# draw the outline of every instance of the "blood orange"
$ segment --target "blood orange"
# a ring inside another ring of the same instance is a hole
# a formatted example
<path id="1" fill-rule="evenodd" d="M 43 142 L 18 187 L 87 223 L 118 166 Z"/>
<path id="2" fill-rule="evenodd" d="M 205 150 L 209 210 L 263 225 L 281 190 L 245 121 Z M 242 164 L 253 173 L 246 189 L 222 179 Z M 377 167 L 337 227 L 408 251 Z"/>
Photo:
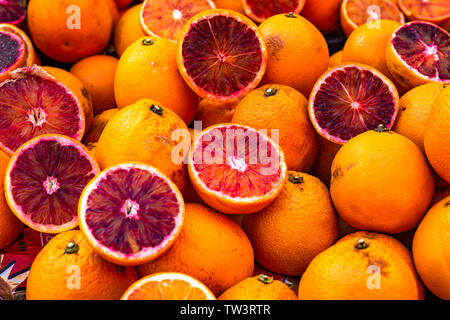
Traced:
<path id="1" fill-rule="evenodd" d="M 400 27 L 394 32 L 387 49 L 387 53 L 386 57 L 388 69 L 397 82 L 404 87 L 408 89 L 427 83 L 434 82 L 450 83 L 450 34 L 443 29 L 431 23 L 415 21 L 404 25 Z"/>
<path id="2" fill-rule="evenodd" d="M 189 86 L 201 97 L 214 101 L 231 102 L 239 99 L 257 86 L 264 74 L 267 62 L 267 49 L 263 39 L 255 24 L 243 15 L 229 10 L 217 9 L 205 11 L 193 17 L 184 27 L 178 44 L 177 61 L 179 71 Z"/>
<path id="3" fill-rule="evenodd" d="M 26 12 L 27 0 L 0 0 L 0 23 L 7 23 L 11 24 L 16 25 L 20 23 L 24 20 L 26 16 Z"/>
<path id="4" fill-rule="evenodd" d="M 99 167 L 89 154 L 88 150 L 77 141 L 61 135 L 42 135 L 29 141 L 19 148 L 12 156 L 5 173 L 5 193 L 8 204 L 15 215 L 25 224 L 37 231 L 48 233 L 58 233 L 75 228 L 78 224 L 77 213 L 77 207 L 79 198 L 83 189 L 87 184 L 99 171 Z"/>
<path id="5" fill-rule="evenodd" d="M 252 19 L 257 22 L 262 22 L 266 19 L 277 14 L 288 13 L 298 14 L 303 8 L 305 4 L 306 0 L 243 0 L 244 9 L 246 14 Z"/>
<path id="6" fill-rule="evenodd" d="M 181 230 L 184 217 L 184 202 L 180 192 L 173 182 L 155 168 L 148 165 L 136 163 L 125 163 L 116 166 L 110 167 L 102 172 L 90 182 L 83 192 L 79 204 L 79 213 L 80 227 L 92 247 L 105 259 L 116 264 L 127 266 L 139 265 L 157 258 L 169 249 Z"/>
<path id="7" fill-rule="evenodd" d="M 203 284 L 190 276 L 180 273 L 169 272 L 171 273 L 159 273 L 151 275 L 141 279 L 128 288 L 120 300 L 216 300 L 214 294 Z"/>
<path id="8" fill-rule="evenodd" d="M 335 143 L 344 144 L 352 138 L 366 131 L 374 129 L 383 124 L 388 130 L 392 127 L 398 113 L 399 97 L 397 90 L 390 80 L 378 71 L 368 66 L 357 64 L 344 64 L 330 70 L 319 79 L 312 92 L 309 104 L 309 112 L 312 123 L 319 134 L 326 139 Z"/>
<path id="9" fill-rule="evenodd" d="M 200 12 L 211 9 L 215 9 L 215 5 L 213 1 L 209 0 L 145 0 L 140 15 L 140 20 L 142 28 L 147 35 L 151 35 L 166 38 L 174 41 L 178 40 L 181 30 L 188 20 Z"/>
<path id="10" fill-rule="evenodd" d="M 280 194 L 286 175 L 286 165 L 283 153 L 277 145 L 265 135 L 249 127 L 231 124 L 224 124 L 211 127 L 200 133 L 190 152 L 188 168 L 192 184 L 201 198 L 213 208 L 224 213 L 235 214 L 247 214 L 257 212 L 270 204 Z"/>
<path id="11" fill-rule="evenodd" d="M 79 100 L 69 89 L 40 67 L 34 66 L 17 69 L 11 73 L 12 79 L 0 83 L 0 146 L 6 153 L 11 154 L 24 143 L 34 137 L 47 133 L 62 134 L 81 141 L 85 128 L 85 116 Z"/>
<path id="12" fill-rule="evenodd" d="M 434 0 L 430 1 L 422 0 L 399 0 L 398 4 L 401 9 L 405 14 L 409 20 L 419 20 L 431 22 L 438 24 L 445 22 L 446 20 L 450 18 L 450 2 L 447 0 Z"/>

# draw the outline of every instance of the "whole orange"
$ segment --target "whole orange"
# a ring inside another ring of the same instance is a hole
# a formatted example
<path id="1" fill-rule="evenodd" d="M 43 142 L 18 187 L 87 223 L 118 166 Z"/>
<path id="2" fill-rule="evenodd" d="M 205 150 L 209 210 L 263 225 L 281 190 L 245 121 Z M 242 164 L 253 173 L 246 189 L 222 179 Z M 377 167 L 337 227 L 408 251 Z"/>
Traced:
<path id="1" fill-rule="evenodd" d="M 242 0 L 214 0 L 217 9 L 230 9 L 240 13 L 244 14 L 244 9 Z"/>
<path id="2" fill-rule="evenodd" d="M 342 63 L 343 61 L 343 50 L 339 50 L 341 51 L 338 51 L 331 56 L 330 55 L 329 66 L 330 69 L 336 67 Z"/>
<path id="3" fill-rule="evenodd" d="M 84 136 L 82 141 L 84 144 L 97 143 L 103 131 L 110 119 L 114 116 L 119 112 L 119 108 L 114 108 L 106 110 L 94 117 L 91 128 L 90 129 Z"/>
<path id="4" fill-rule="evenodd" d="M 450 271 L 449 264 L 450 250 L 449 246 L 450 240 L 450 197 L 446 197 L 431 208 L 420 224 L 415 234 L 413 242 L 413 258 L 419 275 L 428 289 L 441 298 L 446 300 L 450 300 Z"/>
<path id="5" fill-rule="evenodd" d="M 300 92 L 288 86 L 276 84 L 267 84 L 252 91 L 237 104 L 231 123 L 245 125 L 260 130 L 267 130 L 267 134 L 278 143 L 284 151 L 286 163 L 289 170 L 293 170 L 307 172 L 313 165 L 317 155 L 318 149 L 318 141 L 316 133 L 309 119 L 308 112 L 308 101 Z"/>
<path id="6" fill-rule="evenodd" d="M 111 36 L 113 25 L 113 18 L 111 12 L 110 5 L 104 0 L 77 0 L 65 1 L 43 0 L 29 0 L 27 15 L 28 27 L 34 43 L 43 53 L 57 61 L 67 63 L 71 63 L 88 56 L 98 53 L 105 48 Z"/>
<path id="7" fill-rule="evenodd" d="M 412 229 L 417 226 L 431 202 L 434 192 L 435 186 L 433 174 L 424 156 L 420 150 L 412 141 L 401 135 L 380 128 L 359 135 L 347 142 L 338 152 L 332 164 L 331 193 L 332 199 L 336 209 L 345 222 L 358 229 L 388 233 L 401 233 Z"/>
<path id="8" fill-rule="evenodd" d="M 302 17 L 303 16 L 317 27 L 322 33 L 327 34 L 333 32 L 339 28 L 339 16 L 340 8 L 342 0 L 323 0 L 319 1 L 313 0 L 306 0 L 305 6 L 301 12 Z"/>
<path id="9" fill-rule="evenodd" d="M 202 128 L 198 128 L 198 130 L 202 130 L 207 128 L 213 125 L 218 124 L 231 122 L 237 103 L 218 103 L 214 102 L 204 99 L 202 99 L 199 104 L 198 110 L 195 116 L 194 121 L 201 121 Z"/>
<path id="10" fill-rule="evenodd" d="M 120 57 L 126 49 L 131 44 L 138 39 L 145 36 L 140 24 L 140 12 L 143 4 L 138 4 L 126 10 L 126 11 L 120 18 L 114 30 L 114 45 L 118 56 Z"/>
<path id="11" fill-rule="evenodd" d="M 106 55 L 95 55 L 83 59 L 74 64 L 70 70 L 70 72 L 79 78 L 83 83 L 87 89 L 92 99 L 93 109 L 94 115 L 97 115 L 106 110 L 115 107 L 114 88 L 114 84 L 115 74 L 118 63 L 118 59 L 114 57 Z"/>
<path id="12" fill-rule="evenodd" d="M 261 275 L 245 279 L 227 290 L 217 299 L 222 300 L 297 300 L 296 294 L 284 283 L 278 280 L 275 280 L 271 277 L 261 274 Z"/>
<path id="13" fill-rule="evenodd" d="M 109 263 L 96 254 L 88 244 L 79 229 L 58 234 L 41 250 L 32 264 L 27 282 L 27 288 L 26 295 L 28 300 L 118 300 L 128 287 L 138 279 L 136 268 L 125 268 Z"/>
<path id="14" fill-rule="evenodd" d="M 410 253 L 401 243 L 389 236 L 375 233 L 359 232 L 345 237 L 333 246 L 316 256 L 301 278 L 299 286 L 299 300 L 416 300 L 423 299 L 424 289 L 415 271 Z"/>
<path id="15" fill-rule="evenodd" d="M 154 37 L 143 37 L 136 41 L 126 49 L 120 58 L 115 77 L 114 90 L 117 105 L 119 109 L 123 108 L 136 102 L 141 99 L 148 98 L 155 99 L 176 113 L 188 124 L 193 120 L 198 107 L 199 99 L 197 95 L 188 87 L 179 73 L 175 58 L 177 45 L 173 41 L 166 39 Z"/>
<path id="16" fill-rule="evenodd" d="M 329 63 L 329 56 L 328 47 L 324 37 L 314 25 L 304 18 L 298 15 L 290 14 L 279 14 L 271 17 L 265 20 L 259 27 L 267 46 L 269 55 L 266 72 L 262 81 L 265 83 L 276 83 L 290 86 L 301 92 L 305 97 L 309 97 L 311 91 L 318 78 L 327 70 Z"/>
<path id="17" fill-rule="evenodd" d="M 243 226 L 254 248 L 256 261 L 270 271 L 285 275 L 300 276 L 315 256 L 332 245 L 336 241 L 338 232 L 338 220 L 327 188 L 319 179 L 304 173 L 289 171 L 287 180 L 280 195 L 273 203 L 263 210 L 255 214 L 244 217 Z"/>
<path id="18" fill-rule="evenodd" d="M 244 232 L 235 222 L 225 215 L 220 214 L 205 206 L 198 204 L 185 204 L 185 219 L 182 231 L 177 240 L 167 253 L 155 261 L 138 267 L 139 272 L 141 276 L 168 271 L 185 273 L 201 281 L 217 296 L 229 288 L 252 275 L 254 267 L 254 256 L 251 244 Z"/>
<path id="19" fill-rule="evenodd" d="M 313 175 L 321 180 L 325 185 L 329 186 L 331 178 L 331 169 L 332 163 L 337 153 L 341 147 L 341 145 L 336 144 L 322 137 L 319 137 L 319 150 L 317 158 L 312 170 Z"/>

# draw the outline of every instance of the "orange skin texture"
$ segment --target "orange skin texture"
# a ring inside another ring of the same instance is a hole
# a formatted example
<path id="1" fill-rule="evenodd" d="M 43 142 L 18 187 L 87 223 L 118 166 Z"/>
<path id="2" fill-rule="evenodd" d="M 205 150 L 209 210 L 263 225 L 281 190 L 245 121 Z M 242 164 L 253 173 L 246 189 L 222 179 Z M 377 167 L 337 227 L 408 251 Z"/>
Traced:
<path id="1" fill-rule="evenodd" d="M 448 245 L 450 241 L 450 197 L 446 197 L 431 208 L 422 221 L 419 226 L 414 237 L 413 244 L 413 256 L 417 271 L 424 283 L 426 287 L 436 295 L 442 299 L 450 300 L 450 250 Z"/>
<path id="2" fill-rule="evenodd" d="M 22 231 L 24 227 L 23 223 L 18 219 L 16 217 L 10 209 L 5 198 L 4 185 L 3 180 L 4 182 L 5 171 L 10 158 L 7 154 L 0 150 L 0 176 L 1 180 L 0 187 L 0 250 L 4 249 L 10 245 L 19 235 Z"/>
<path id="3" fill-rule="evenodd" d="M 331 178 L 331 169 L 332 163 L 337 153 L 341 147 L 341 145 L 332 142 L 327 140 L 322 137 L 319 137 L 319 150 L 317 158 L 312 170 L 313 175 L 321 180 L 325 185 L 329 186 Z"/>
<path id="4" fill-rule="evenodd" d="M 214 0 L 215 4 L 218 9 L 229 9 L 240 13 L 243 14 L 245 13 L 243 5 L 242 0 Z"/>
<path id="5" fill-rule="evenodd" d="M 439 176 L 448 183 L 450 183 L 450 155 L 448 137 L 450 133 L 450 86 L 446 85 L 434 103 L 427 121 L 425 133 L 424 143 L 427 157 L 432 167 Z"/>
<path id="6" fill-rule="evenodd" d="M 159 103 L 149 99 L 144 99 L 135 104 L 121 110 L 109 120 L 99 139 L 95 154 L 97 161 L 102 169 L 125 162 L 141 162 L 155 167 L 160 170 L 172 180 L 183 193 L 187 185 L 187 174 L 186 167 L 184 163 L 177 164 L 172 161 L 172 151 L 180 142 L 181 150 L 186 153 L 189 149 L 190 139 L 186 140 L 182 137 L 178 140 L 172 140 L 172 135 L 174 131 L 180 129 L 187 133 L 188 131 L 184 122 L 173 112 L 169 109 L 163 107 Z M 150 110 L 152 105 L 156 105 L 162 107 L 162 115 L 158 115 Z"/>
<path id="7" fill-rule="evenodd" d="M 343 62 L 343 50 L 341 50 L 335 53 L 331 56 L 330 55 L 329 65 L 329 69 L 331 69 L 339 65 Z"/>
<path id="8" fill-rule="evenodd" d="M 258 279 L 259 276 L 255 276 L 244 280 L 235 285 L 223 293 L 217 300 L 296 300 L 298 299 L 295 293 L 284 283 L 278 280 L 274 280 L 267 284 Z"/>
<path id="9" fill-rule="evenodd" d="M 300 280 L 299 289 L 299 300 L 421 300 L 424 296 L 424 289 L 415 271 L 410 253 L 402 244 L 393 238 L 385 235 L 365 232 L 359 232 L 345 237 L 333 246 L 316 256 Z M 360 250 L 356 247 L 360 238 L 368 247 Z"/>
<path id="10" fill-rule="evenodd" d="M 176 113 L 184 120 L 187 125 L 193 120 L 198 107 L 199 99 L 183 80 L 178 71 L 175 58 L 177 45 L 173 41 L 166 39 L 149 36 L 141 38 L 130 45 L 120 58 L 115 77 L 114 90 L 116 102 L 119 109 L 121 109 L 138 101 L 138 100 L 151 97 Z M 147 45 L 143 41 L 151 40 L 152 43 Z"/>
<path id="11" fill-rule="evenodd" d="M 288 85 L 301 92 L 305 97 L 309 97 L 311 91 L 317 79 L 327 70 L 329 63 L 329 56 L 327 44 L 323 36 L 317 28 L 303 17 L 294 14 L 292 19 L 285 14 L 281 14 L 269 18 L 262 23 L 259 27 L 268 48 L 269 55 L 266 72 L 262 81 L 264 84 L 273 83 Z"/>
<path id="12" fill-rule="evenodd" d="M 338 220 L 327 188 L 319 179 L 304 173 L 289 171 L 288 178 L 280 195 L 272 204 L 260 212 L 244 217 L 243 226 L 254 248 L 256 261 L 270 271 L 289 276 L 300 276 L 306 269 L 308 265 L 315 256 L 332 245 L 336 241 L 338 233 Z M 302 183 L 293 183 L 290 178 L 294 176 L 300 177 Z"/>
<path id="13" fill-rule="evenodd" d="M 285 158 L 288 169 L 305 172 L 309 171 L 315 162 L 319 147 L 316 133 L 309 119 L 308 110 L 308 101 L 301 93 L 291 87 L 275 84 L 268 84 L 256 89 L 251 92 L 238 103 L 231 122 L 234 123 L 248 126 L 258 130 L 266 129 L 269 136 L 271 136 L 271 130 L 279 130 L 278 141 L 285 154 Z M 271 89 L 276 91 L 275 95 L 269 96 L 264 96 L 267 89 Z"/>
<path id="14" fill-rule="evenodd" d="M 393 132 L 384 132 L 368 131 L 348 141 L 338 152 L 332 164 L 331 195 L 336 209 L 345 222 L 357 229 L 395 234 L 408 231 L 416 227 L 431 203 L 435 188 L 434 177 L 422 152 L 411 140 Z"/>
<path id="15" fill-rule="evenodd" d="M 38 48 L 48 56 L 60 62 L 71 63 L 88 56 L 98 53 L 105 48 L 110 38 L 113 26 L 113 18 L 111 12 L 110 5 L 104 0 L 71 0 L 70 3 L 66 1 L 42 0 L 30 0 L 28 7 L 28 13 L 27 17 L 28 25 L 33 41 Z M 67 12 L 69 5 L 77 5 L 81 10 Z M 79 29 L 76 25 L 78 18 L 80 22 Z M 77 19 L 77 13 L 81 14 Z"/>
<path id="16" fill-rule="evenodd" d="M 202 121 L 202 129 L 205 129 L 216 124 L 227 123 L 231 122 L 237 103 L 218 103 L 204 99 L 200 101 L 197 113 L 194 119 L 196 121 Z"/>
<path id="17" fill-rule="evenodd" d="M 117 58 L 105 55 L 96 55 L 81 60 L 74 64 L 70 70 L 70 72 L 76 76 L 82 81 L 89 93 L 92 99 L 92 102 L 94 115 L 97 115 L 108 109 L 115 107 L 114 84 L 115 74 L 119 60 Z"/>
<path id="18" fill-rule="evenodd" d="M 113 23 L 113 29 L 117 24 L 118 22 L 120 17 L 119 10 L 114 0 L 106 0 L 107 3 L 110 9 L 112 19 Z"/>
<path id="19" fill-rule="evenodd" d="M 114 45 L 116 49 L 117 55 L 120 57 L 126 49 L 127 47 L 140 38 L 145 36 L 145 34 L 141 28 L 140 21 L 140 12 L 143 4 L 138 4 L 126 10 L 120 18 L 114 30 Z"/>
<path id="20" fill-rule="evenodd" d="M 85 133 L 89 130 L 92 124 L 93 118 L 93 112 L 92 101 L 88 91 L 86 87 L 83 82 L 71 73 L 65 70 L 58 68 L 46 66 L 42 68 L 52 76 L 56 78 L 56 80 L 60 82 L 70 90 L 76 97 L 79 101 L 81 105 L 84 112 L 85 118 Z"/>
<path id="21" fill-rule="evenodd" d="M 400 98 L 399 111 L 393 130 L 394 131 L 408 138 L 418 146 L 422 152 L 425 152 L 424 143 L 424 139 L 427 121 L 429 115 L 433 104 L 443 89 L 443 85 L 439 83 L 431 83 L 419 86 L 409 91 Z"/>
<path id="22" fill-rule="evenodd" d="M 40 252 L 33 262 L 27 282 L 27 290 L 26 294 L 28 300 L 118 300 L 128 287 L 139 279 L 135 268 L 126 268 L 117 266 L 106 261 L 96 254 L 88 244 L 79 230 L 75 230 L 62 233 L 54 237 Z M 67 245 L 70 241 L 74 241 L 78 245 L 79 249 L 77 253 L 65 253 Z M 75 275 L 75 267 L 79 268 L 80 282 L 80 289 L 69 289 L 68 284 L 76 284 Z"/>
<path id="23" fill-rule="evenodd" d="M 185 204 L 185 218 L 183 228 L 179 236 L 167 253 L 156 260 L 138 267 L 140 277 L 158 272 L 180 272 L 191 276 L 202 282 L 217 296 L 229 288 L 252 275 L 254 267 L 254 253 L 249 240 L 241 228 L 227 216 L 220 214 L 205 206 L 198 204 Z"/>
<path id="24" fill-rule="evenodd" d="M 90 129 L 85 136 L 84 135 L 83 142 L 84 144 L 88 144 L 97 143 L 103 131 L 110 119 L 114 116 L 119 112 L 119 108 L 115 108 L 107 110 L 106 110 L 94 117 L 92 125 Z"/>
<path id="25" fill-rule="evenodd" d="M 317 27 L 322 33 L 327 34 L 333 32 L 339 28 L 339 13 L 342 0 L 323 0 L 319 1 L 311 0 L 307 0 L 304 7 L 300 14 Z"/>

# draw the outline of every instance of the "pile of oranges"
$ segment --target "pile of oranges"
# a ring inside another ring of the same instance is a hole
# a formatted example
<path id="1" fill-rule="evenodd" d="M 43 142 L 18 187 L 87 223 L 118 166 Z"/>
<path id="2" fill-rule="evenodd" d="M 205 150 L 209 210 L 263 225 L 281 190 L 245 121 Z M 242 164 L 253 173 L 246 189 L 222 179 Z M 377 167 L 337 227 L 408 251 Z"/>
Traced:
<path id="1" fill-rule="evenodd" d="M 22 1 L 8 0 L 0 12 L 0 173 L 6 183 L 0 183 L 0 259 L 26 228 L 55 235 L 35 258 L 26 281 L 26 298 L 32 300 L 86 299 L 125 300 L 217 299 L 228 300 L 379 300 L 450 299 L 450 55 L 450 2 L 446 0 L 290 0 L 195 0 L 164 1 L 154 0 L 30 0 L 21 18 L 9 18 Z M 218 135 L 229 131 L 246 133 L 243 145 L 251 149 L 251 134 L 258 138 L 257 151 L 269 149 L 270 163 L 252 160 L 252 150 L 239 156 L 239 133 L 232 153 Z M 224 159 L 226 163 L 203 163 L 205 149 Z M 344 43 L 340 51 L 330 52 L 329 45 L 335 38 Z M 259 170 L 276 168 L 267 175 Z M 13 297 L 0 291 L 0 298 Z"/>

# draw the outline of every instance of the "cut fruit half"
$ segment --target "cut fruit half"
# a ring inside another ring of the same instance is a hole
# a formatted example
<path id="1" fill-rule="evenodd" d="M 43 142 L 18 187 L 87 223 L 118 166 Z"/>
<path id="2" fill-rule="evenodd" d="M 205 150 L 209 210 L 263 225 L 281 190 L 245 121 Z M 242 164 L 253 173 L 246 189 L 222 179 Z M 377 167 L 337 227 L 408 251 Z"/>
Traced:
<path id="1" fill-rule="evenodd" d="M 24 20 L 26 16 L 26 12 L 27 0 L 0 0 L 0 23 L 7 23 L 11 24 L 16 25 L 20 23 Z"/>
<path id="2" fill-rule="evenodd" d="M 393 35 L 387 49 L 387 67 L 394 78 L 399 84 L 408 89 L 424 84 L 432 82 L 441 82 L 446 84 L 450 84 L 450 34 L 445 30 L 431 23 L 415 21 L 404 25 L 398 28 Z"/>
<path id="3" fill-rule="evenodd" d="M 89 154 L 88 150 L 77 141 L 61 135 L 42 135 L 31 140 L 23 145 L 12 155 L 5 174 L 5 193 L 8 204 L 12 211 L 24 224 L 37 231 L 48 233 L 58 233 L 72 229 L 78 225 L 77 208 L 81 193 L 90 180 L 99 172 L 99 167 Z"/>
<path id="4" fill-rule="evenodd" d="M 419 20 L 423 21 L 432 22 L 438 24 L 444 23 L 446 20 L 450 18 L 450 1 L 446 0 L 399 0 L 398 4 L 401 10 L 402 10 L 409 20 Z"/>
<path id="5" fill-rule="evenodd" d="M 258 85 L 264 74 L 267 62 L 267 49 L 263 39 L 255 24 L 243 15 L 229 10 L 217 9 L 202 12 L 191 19 L 184 27 L 178 44 L 177 61 L 179 71 L 189 86 L 201 97 L 212 101 L 231 102 L 238 100 Z"/>
<path id="6" fill-rule="evenodd" d="M 309 104 L 309 115 L 316 130 L 321 136 L 330 141 L 342 145 L 352 138 L 364 132 L 378 128 L 381 123 L 389 130 L 393 125 L 399 109 L 399 96 L 397 90 L 391 81 L 376 69 L 363 65 L 354 63 L 341 65 L 327 72 L 319 78 L 312 92 Z"/>
<path id="7" fill-rule="evenodd" d="M 143 29 L 146 34 L 177 41 L 183 28 L 187 21 L 197 14 L 206 10 L 215 9 L 215 5 L 213 1 L 209 0 L 145 0 L 140 13 L 140 22 Z"/>
<path id="8" fill-rule="evenodd" d="M 286 177 L 286 165 L 283 153 L 277 144 L 264 134 L 249 127 L 239 125 L 223 124 L 210 127 L 197 136 L 190 153 L 188 168 L 192 184 L 199 195 L 208 205 L 221 212 L 231 214 L 247 214 L 259 211 L 269 205 L 280 193 Z"/>
<path id="9" fill-rule="evenodd" d="M 34 66 L 21 68 L 11 72 L 11 79 L 0 83 L 0 148 L 10 155 L 22 145 L 29 140 L 40 135 L 49 133 L 65 135 L 80 141 L 85 131 L 85 119 L 83 110 L 78 99 L 69 89 L 40 67 Z"/>
<path id="10" fill-rule="evenodd" d="M 343 0 L 341 7 L 341 25 L 344 31 L 347 36 L 358 27 L 367 23 L 373 23 L 373 27 L 376 28 L 376 20 L 384 19 L 389 20 L 393 20 L 403 24 L 405 20 L 404 16 L 397 6 L 390 0 Z"/>
<path id="11" fill-rule="evenodd" d="M 184 217 L 184 201 L 178 189 L 172 181 L 155 168 L 148 165 L 136 163 L 126 163 L 108 168 L 95 177 L 84 190 L 79 203 L 79 211 L 80 227 L 89 242 L 96 251 L 108 261 L 125 266 L 133 266 L 145 263 L 157 258 L 170 248 L 180 232 Z"/>
<path id="12" fill-rule="evenodd" d="M 143 278 L 138 281 L 128 288 L 120 300 L 216 300 L 214 294 L 203 284 L 192 277 L 181 273 L 171 273 L 157 273 Z"/>
<path id="13" fill-rule="evenodd" d="M 287 13 L 299 14 L 303 8 L 305 4 L 306 0 L 243 0 L 244 9 L 247 16 L 259 23 L 272 16 L 279 14 Z"/>

